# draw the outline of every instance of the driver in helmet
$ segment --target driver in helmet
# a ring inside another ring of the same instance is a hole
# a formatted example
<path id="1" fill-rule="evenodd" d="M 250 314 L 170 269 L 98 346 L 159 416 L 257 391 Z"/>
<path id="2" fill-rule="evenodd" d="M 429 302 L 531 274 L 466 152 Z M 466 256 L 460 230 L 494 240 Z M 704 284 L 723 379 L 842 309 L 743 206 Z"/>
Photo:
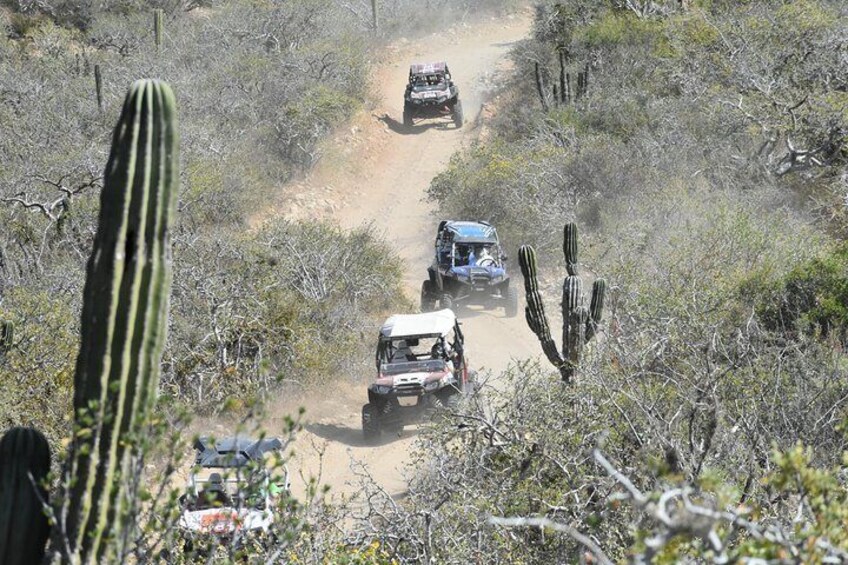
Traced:
<path id="1" fill-rule="evenodd" d="M 494 263 L 494 259 L 489 250 L 489 246 L 483 246 L 478 255 L 476 262 L 476 266 L 489 266 Z"/>

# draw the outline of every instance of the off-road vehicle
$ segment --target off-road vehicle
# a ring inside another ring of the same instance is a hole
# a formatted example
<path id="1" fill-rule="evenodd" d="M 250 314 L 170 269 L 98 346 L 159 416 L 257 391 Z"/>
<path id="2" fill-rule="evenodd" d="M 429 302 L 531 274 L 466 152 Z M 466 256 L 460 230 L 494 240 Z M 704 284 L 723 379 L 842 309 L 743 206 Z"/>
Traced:
<path id="1" fill-rule="evenodd" d="M 399 434 L 405 424 L 417 416 L 423 416 L 443 407 L 455 407 L 463 394 L 472 390 L 473 373 L 468 368 L 464 350 L 464 338 L 454 312 L 446 309 L 437 312 L 391 316 L 381 327 L 376 353 L 377 378 L 368 388 L 368 403 L 362 407 L 362 426 L 365 440 L 374 440 L 383 430 Z"/>
<path id="2" fill-rule="evenodd" d="M 506 256 L 501 248 L 496 230 L 491 224 L 481 221 L 441 221 L 438 227 L 435 243 L 435 258 L 428 270 L 428 279 L 423 282 L 421 290 L 421 310 L 427 312 L 435 309 L 437 304 L 442 308 L 452 308 L 460 304 L 481 304 L 488 307 L 502 305 L 507 316 L 514 317 L 518 312 L 518 290 L 513 287 L 505 267 Z"/>
<path id="3" fill-rule="evenodd" d="M 411 64 L 409 74 L 409 81 L 405 91 L 404 100 L 403 121 L 404 127 L 412 127 L 416 118 L 429 118 L 450 117 L 458 129 L 463 125 L 463 111 L 459 96 L 458 88 L 453 81 L 446 62 L 435 63 Z"/>
<path id="4" fill-rule="evenodd" d="M 205 437 L 198 439 L 194 446 L 197 454 L 184 495 L 180 497 L 182 512 L 178 523 L 187 551 L 216 543 L 225 544 L 236 543 L 248 536 L 268 536 L 280 498 L 288 492 L 290 486 L 287 468 L 269 469 L 264 458 L 267 453 L 281 450 L 282 444 L 278 438 L 255 439 L 237 436 L 216 439 Z"/>

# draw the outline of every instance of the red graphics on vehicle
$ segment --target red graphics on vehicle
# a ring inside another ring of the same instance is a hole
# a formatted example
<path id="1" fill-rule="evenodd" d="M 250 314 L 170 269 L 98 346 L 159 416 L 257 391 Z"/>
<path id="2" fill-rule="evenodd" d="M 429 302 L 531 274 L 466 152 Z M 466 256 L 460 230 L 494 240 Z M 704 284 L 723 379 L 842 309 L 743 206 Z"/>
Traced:
<path id="1" fill-rule="evenodd" d="M 201 517 L 201 530 L 205 533 L 218 534 L 216 535 L 226 534 L 238 530 L 240 526 L 237 512 L 233 511 L 222 511 L 220 512 L 207 514 Z"/>

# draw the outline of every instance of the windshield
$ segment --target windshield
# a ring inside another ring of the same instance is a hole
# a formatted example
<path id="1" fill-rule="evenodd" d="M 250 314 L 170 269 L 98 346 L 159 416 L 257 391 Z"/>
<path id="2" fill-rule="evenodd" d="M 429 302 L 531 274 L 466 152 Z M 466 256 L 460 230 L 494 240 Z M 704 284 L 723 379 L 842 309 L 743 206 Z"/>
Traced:
<path id="1" fill-rule="evenodd" d="M 430 359 L 432 360 L 414 361 L 402 361 L 382 363 L 380 368 L 380 372 L 385 375 L 394 375 L 407 373 L 428 372 L 443 372 L 446 368 L 446 362 L 442 359 Z"/>
<path id="2" fill-rule="evenodd" d="M 432 74 L 434 75 L 416 75 L 412 77 L 411 81 L 414 87 L 418 88 L 421 87 L 444 87 L 446 84 L 445 77 L 441 75 Z"/>
<path id="3" fill-rule="evenodd" d="M 203 472 L 192 475 L 193 491 L 184 501 L 191 510 L 202 510 L 222 507 L 257 508 L 261 509 L 265 507 L 269 483 L 269 479 L 264 473 L 254 472 L 244 475 L 228 476 L 225 469 L 210 473 L 205 468 Z"/>
<path id="4" fill-rule="evenodd" d="M 430 337 L 411 337 L 388 339 L 381 340 L 378 353 L 378 358 L 381 363 L 393 364 L 407 362 L 427 361 L 435 359 L 444 360 L 444 339 L 437 336 Z"/>
<path id="5" fill-rule="evenodd" d="M 454 250 L 454 266 L 491 267 L 499 267 L 501 264 L 499 246 L 489 243 L 456 243 Z"/>

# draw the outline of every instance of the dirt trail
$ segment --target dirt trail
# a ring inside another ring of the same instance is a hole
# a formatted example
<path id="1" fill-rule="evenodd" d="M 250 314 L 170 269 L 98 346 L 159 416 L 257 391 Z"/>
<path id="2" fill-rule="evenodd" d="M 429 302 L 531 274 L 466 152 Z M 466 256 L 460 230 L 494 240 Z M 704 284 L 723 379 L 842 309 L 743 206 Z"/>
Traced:
<path id="1" fill-rule="evenodd" d="M 527 14 L 490 20 L 426 38 L 412 45 L 403 41 L 394 47 L 374 78 L 378 108 L 360 113 L 350 126 L 325 145 L 322 160 L 309 177 L 286 189 L 286 202 L 270 213 L 295 219 L 329 218 L 348 228 L 369 222 L 393 244 L 406 263 L 405 284 L 409 295 L 417 305 L 420 286 L 432 256 L 432 246 L 437 220 L 429 203 L 425 201 L 425 192 L 432 178 L 445 168 L 451 155 L 478 135 L 477 120 L 494 75 L 508 65 L 505 57 L 513 43 L 527 35 L 531 23 Z M 356 492 L 351 461 L 361 462 L 377 482 L 390 493 L 399 494 L 405 490 L 403 467 L 415 437 L 415 426 L 407 427 L 399 437 L 388 438 L 379 446 L 367 446 L 362 440 L 359 411 L 366 398 L 365 386 L 342 385 L 340 389 L 320 399 L 306 400 L 307 425 L 296 441 L 291 469 L 300 471 L 307 478 L 321 471 L 321 481 L 340 494 Z M 400 125 L 409 62 L 446 60 L 460 89 L 467 124 L 459 131 L 451 124 L 422 123 L 409 133 Z M 509 319 L 502 312 L 462 311 L 458 312 L 464 326 L 472 366 L 497 372 L 505 368 L 512 359 L 538 355 L 538 347 L 521 316 Z M 295 476 L 293 486 L 297 495 L 303 492 L 303 482 Z M 520 278 L 513 260 L 512 274 Z"/>

